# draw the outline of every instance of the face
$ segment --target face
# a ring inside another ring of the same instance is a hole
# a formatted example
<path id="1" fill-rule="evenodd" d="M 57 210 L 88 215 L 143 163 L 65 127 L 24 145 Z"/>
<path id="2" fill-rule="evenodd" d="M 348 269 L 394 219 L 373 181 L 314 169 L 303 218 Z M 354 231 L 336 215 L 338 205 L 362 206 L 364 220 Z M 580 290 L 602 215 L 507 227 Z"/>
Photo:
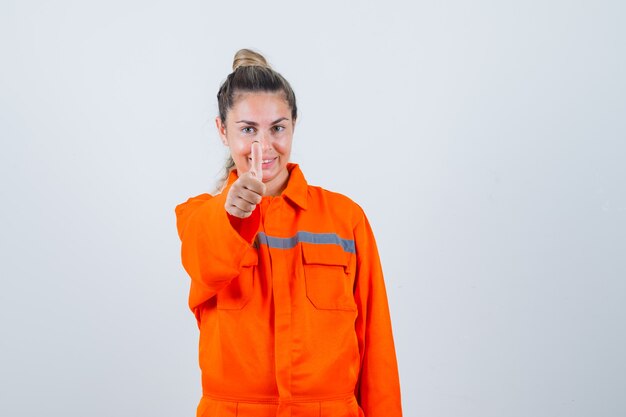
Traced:
<path id="1" fill-rule="evenodd" d="M 223 143 L 230 148 L 230 152 L 235 164 L 238 175 L 248 172 L 252 168 L 251 153 L 251 146 L 256 140 L 262 145 L 263 173 L 263 180 L 267 188 L 267 194 L 274 195 L 280 193 L 286 184 L 288 177 L 287 165 L 290 155 L 295 121 L 291 117 L 291 110 L 282 92 L 252 92 L 250 93 L 241 93 L 236 99 L 234 104 L 227 114 L 226 122 L 222 123 L 219 115 L 216 119 L 217 128 Z"/>

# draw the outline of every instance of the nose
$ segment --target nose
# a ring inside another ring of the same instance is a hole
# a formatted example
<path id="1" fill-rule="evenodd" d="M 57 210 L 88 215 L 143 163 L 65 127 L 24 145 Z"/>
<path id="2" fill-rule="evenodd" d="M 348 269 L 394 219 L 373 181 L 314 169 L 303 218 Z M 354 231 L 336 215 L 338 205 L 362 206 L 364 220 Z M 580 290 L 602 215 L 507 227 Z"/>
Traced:
<path id="1" fill-rule="evenodd" d="M 262 147 L 263 153 L 272 149 L 271 138 L 269 133 L 264 132 L 259 135 L 257 139 L 260 143 Z"/>

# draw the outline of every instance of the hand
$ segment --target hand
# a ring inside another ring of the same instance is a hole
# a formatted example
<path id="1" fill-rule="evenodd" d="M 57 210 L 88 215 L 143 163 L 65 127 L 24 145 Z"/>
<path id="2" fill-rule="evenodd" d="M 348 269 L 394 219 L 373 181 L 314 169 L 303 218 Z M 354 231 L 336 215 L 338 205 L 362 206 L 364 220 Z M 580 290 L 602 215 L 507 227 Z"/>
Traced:
<path id="1" fill-rule="evenodd" d="M 226 199 L 225 208 L 228 213 L 239 218 L 246 218 L 250 216 L 255 209 L 257 204 L 261 201 L 263 194 L 265 193 L 266 187 L 262 180 L 262 148 L 260 142 L 254 142 L 251 149 L 252 169 L 248 172 L 240 175 L 230 188 Z"/>

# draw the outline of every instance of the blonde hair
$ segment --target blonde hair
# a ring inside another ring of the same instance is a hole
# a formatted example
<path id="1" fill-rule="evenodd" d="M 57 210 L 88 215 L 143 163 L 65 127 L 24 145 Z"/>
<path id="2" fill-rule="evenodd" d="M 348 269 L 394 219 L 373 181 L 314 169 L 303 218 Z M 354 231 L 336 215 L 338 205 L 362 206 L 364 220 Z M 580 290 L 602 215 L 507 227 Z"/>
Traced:
<path id="1" fill-rule="evenodd" d="M 237 98 L 238 94 L 248 92 L 283 92 L 290 108 L 293 121 L 297 119 L 297 108 L 295 94 L 287 80 L 271 68 L 264 56 L 257 52 L 249 49 L 240 49 L 234 56 L 232 67 L 233 71 L 222 84 L 217 94 L 220 121 L 225 124 L 228 111 L 232 108 Z M 230 154 L 224 166 L 224 172 L 218 186 L 220 191 L 224 188 L 231 170 L 236 166 Z"/>
<path id="2" fill-rule="evenodd" d="M 267 62 L 265 58 L 260 54 L 256 52 L 249 49 L 240 49 L 235 55 L 232 68 L 234 72 L 237 68 L 247 66 L 259 66 L 272 69 L 271 67 Z"/>

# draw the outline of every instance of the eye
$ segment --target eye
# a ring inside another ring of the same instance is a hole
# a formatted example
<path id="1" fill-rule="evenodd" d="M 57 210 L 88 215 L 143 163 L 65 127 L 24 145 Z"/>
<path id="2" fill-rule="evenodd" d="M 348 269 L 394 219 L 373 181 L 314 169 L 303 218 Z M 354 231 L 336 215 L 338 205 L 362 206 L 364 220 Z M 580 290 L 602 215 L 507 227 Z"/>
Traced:
<path id="1" fill-rule="evenodd" d="M 254 133 L 254 128 L 252 127 L 246 126 L 248 127 L 244 127 L 240 130 L 245 134 L 249 134 Z"/>
<path id="2" fill-rule="evenodd" d="M 286 127 L 278 125 L 280 126 L 275 126 L 273 127 L 275 132 L 281 132 L 285 130 L 285 128 Z"/>

